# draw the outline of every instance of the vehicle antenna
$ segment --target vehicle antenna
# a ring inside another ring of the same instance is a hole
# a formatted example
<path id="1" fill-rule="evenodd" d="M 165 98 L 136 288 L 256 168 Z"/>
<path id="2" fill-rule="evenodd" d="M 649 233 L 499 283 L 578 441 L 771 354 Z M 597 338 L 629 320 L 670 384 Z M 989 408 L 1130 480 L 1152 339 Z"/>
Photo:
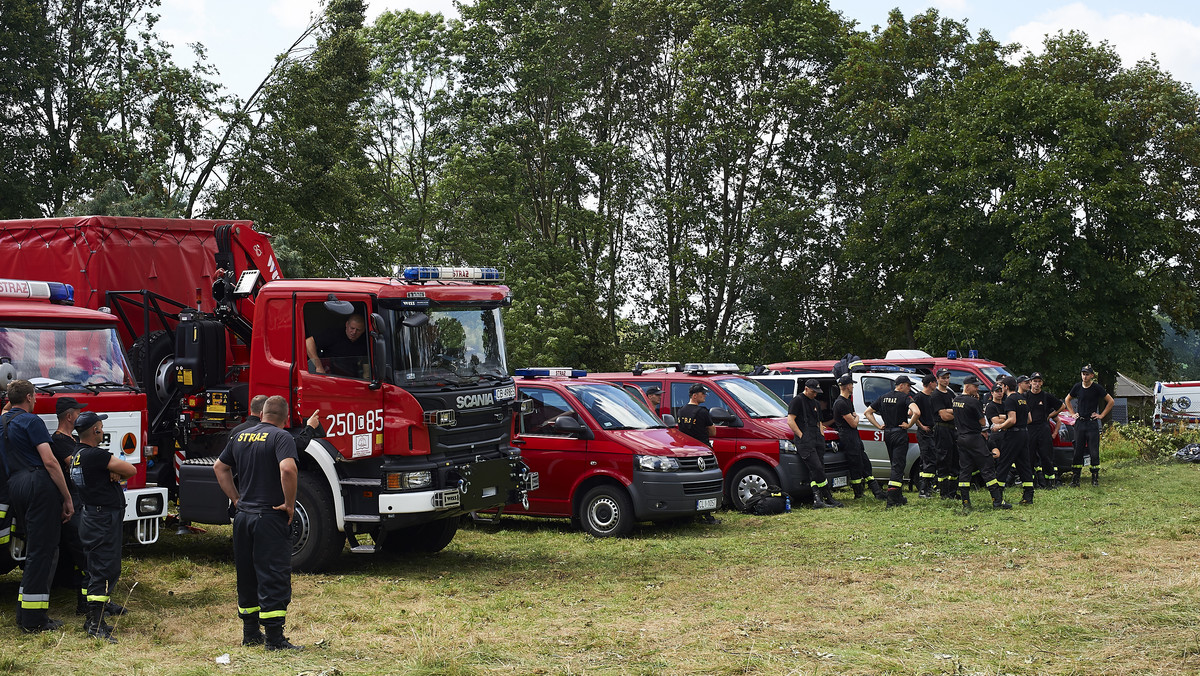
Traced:
<path id="1" fill-rule="evenodd" d="M 343 274 L 346 278 L 350 278 L 351 276 L 339 259 L 335 256 L 315 230 L 309 223 L 308 228 L 314 237 L 330 257 L 333 262 Z"/>

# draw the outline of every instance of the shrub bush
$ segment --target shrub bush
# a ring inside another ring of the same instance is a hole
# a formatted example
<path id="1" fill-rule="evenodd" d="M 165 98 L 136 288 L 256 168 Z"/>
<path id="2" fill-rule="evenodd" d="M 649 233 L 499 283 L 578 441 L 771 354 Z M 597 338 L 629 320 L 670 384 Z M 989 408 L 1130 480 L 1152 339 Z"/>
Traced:
<path id="1" fill-rule="evenodd" d="M 1102 449 L 1105 442 L 1111 445 L 1105 451 L 1106 456 L 1115 459 L 1127 456 L 1150 462 L 1163 462 L 1171 459 L 1176 451 L 1191 443 L 1200 443 L 1200 430 L 1186 429 L 1182 427 L 1164 429 L 1158 432 L 1146 425 L 1138 423 L 1123 424 L 1113 423 L 1103 433 Z"/>

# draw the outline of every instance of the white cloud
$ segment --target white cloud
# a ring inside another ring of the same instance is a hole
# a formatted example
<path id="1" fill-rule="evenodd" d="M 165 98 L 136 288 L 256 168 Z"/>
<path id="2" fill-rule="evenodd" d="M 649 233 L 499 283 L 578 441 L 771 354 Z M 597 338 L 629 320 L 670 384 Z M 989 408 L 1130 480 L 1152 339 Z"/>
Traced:
<path id="1" fill-rule="evenodd" d="M 1041 53 L 1045 36 L 1073 30 L 1083 31 L 1095 44 L 1106 40 L 1121 57 L 1126 67 L 1131 67 L 1138 61 L 1156 55 L 1162 68 L 1178 80 L 1196 85 L 1200 82 L 1200 26 L 1182 19 L 1145 13 L 1141 14 L 1127 13 L 1102 14 L 1079 1 L 1042 14 L 1038 19 L 1015 28 L 1008 34 L 1008 40 L 1017 42 L 1035 53 Z"/>

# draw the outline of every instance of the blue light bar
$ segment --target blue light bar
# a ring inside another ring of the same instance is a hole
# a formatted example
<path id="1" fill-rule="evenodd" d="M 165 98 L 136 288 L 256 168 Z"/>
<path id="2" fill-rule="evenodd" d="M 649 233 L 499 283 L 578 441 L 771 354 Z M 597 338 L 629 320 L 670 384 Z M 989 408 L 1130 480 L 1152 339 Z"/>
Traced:
<path id="1" fill-rule="evenodd" d="M 401 276 L 405 281 L 504 281 L 504 274 L 493 267 L 430 267 L 415 266 L 403 268 Z"/>
<path id="2" fill-rule="evenodd" d="M 74 291 L 71 285 L 63 283 L 4 279 L 0 279 L 0 297 L 31 299 L 45 299 L 57 304 L 74 304 Z"/>
<path id="3" fill-rule="evenodd" d="M 531 368 L 515 369 L 514 375 L 525 378 L 550 377 L 578 378 L 587 376 L 587 371 L 580 369 L 574 369 L 563 367 L 555 367 L 551 368 Z"/>
<path id="4" fill-rule="evenodd" d="M 947 359 L 958 359 L 958 354 L 957 350 L 948 350 L 947 353 Z"/>
<path id="5" fill-rule="evenodd" d="M 968 350 L 968 358 L 973 359 L 979 359 L 979 351 L 975 349 Z"/>
<path id="6" fill-rule="evenodd" d="M 50 302 L 74 305 L 74 291 L 72 285 L 63 283 L 53 282 L 48 283 L 50 294 Z"/>

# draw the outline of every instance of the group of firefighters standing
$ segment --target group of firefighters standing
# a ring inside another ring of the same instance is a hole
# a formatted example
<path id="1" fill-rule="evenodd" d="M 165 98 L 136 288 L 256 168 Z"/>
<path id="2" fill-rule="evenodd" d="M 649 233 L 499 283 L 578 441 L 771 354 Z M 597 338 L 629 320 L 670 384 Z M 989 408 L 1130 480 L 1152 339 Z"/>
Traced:
<path id="1" fill-rule="evenodd" d="M 849 373 L 839 377 L 840 396 L 832 403 L 832 420 L 822 420 L 816 398 L 821 388 L 816 380 L 806 380 L 804 395 L 795 397 L 789 408 L 788 419 L 800 457 L 810 471 L 814 508 L 844 506 L 832 497 L 821 460 L 825 441 L 820 427 L 830 427 L 838 433 L 839 446 L 850 466 L 850 484 L 857 500 L 868 489 L 891 508 L 908 503 L 902 491 L 908 453 L 910 429 L 914 429 L 920 453 L 917 493 L 923 498 L 960 499 L 963 507 L 969 510 L 971 484 L 977 480 L 990 492 L 994 509 L 1011 509 L 1002 497 L 1005 484 L 1019 480 L 1023 490 L 1019 504 L 1033 504 L 1035 488 L 1051 490 L 1064 483 L 1069 474 L 1071 486 L 1079 486 L 1085 456 L 1089 457 L 1092 485 L 1099 485 L 1099 425 L 1115 401 L 1097 381 L 1091 365 L 1081 368 L 1081 377 L 1063 401 L 1043 389 L 1042 375 L 1000 377 L 985 402 L 980 396 L 981 381 L 976 376 L 966 376 L 960 395 L 950 388 L 951 373 L 945 367 L 923 377 L 919 391 L 906 374 L 895 378 L 895 388 L 872 402 L 864 415 L 880 431 L 889 454 L 890 474 L 886 492 L 874 477 L 859 434 L 859 419 L 852 402 L 853 380 Z M 1064 412 L 1076 418 L 1073 467 L 1058 467 L 1052 447 L 1060 413 Z"/>

